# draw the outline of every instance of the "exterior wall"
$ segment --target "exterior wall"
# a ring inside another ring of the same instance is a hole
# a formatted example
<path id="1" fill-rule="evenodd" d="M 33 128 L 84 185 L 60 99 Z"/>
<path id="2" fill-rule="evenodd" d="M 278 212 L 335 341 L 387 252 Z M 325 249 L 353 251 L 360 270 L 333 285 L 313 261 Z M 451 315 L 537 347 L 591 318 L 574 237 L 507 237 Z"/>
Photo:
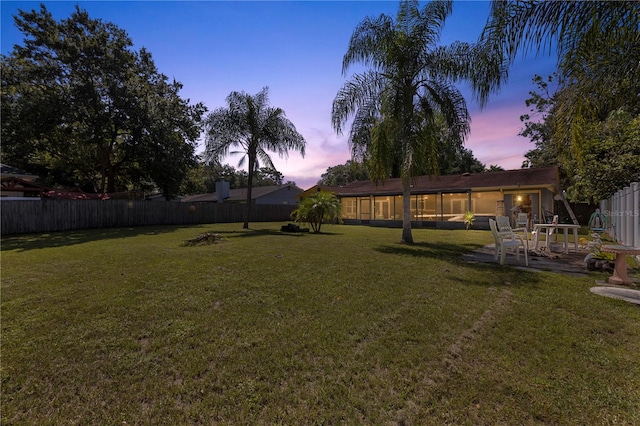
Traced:
<path id="1" fill-rule="evenodd" d="M 464 222 L 458 221 L 411 221 L 411 225 L 413 229 L 425 228 L 440 229 L 464 229 L 465 227 Z M 402 220 L 367 220 L 347 219 L 343 219 L 343 224 L 348 225 L 360 225 L 393 228 L 402 228 Z M 478 218 L 474 223 L 472 228 L 477 229 L 488 230 L 489 229 L 488 217 L 484 218 Z"/>
<path id="2" fill-rule="evenodd" d="M 554 193 L 548 190 L 542 190 L 541 195 L 541 210 L 543 215 L 541 219 L 549 215 L 553 215 L 555 211 L 554 208 L 555 203 L 554 202 Z"/>
<path id="3" fill-rule="evenodd" d="M 9 197 L 25 197 L 25 193 L 22 191 L 3 191 L 1 195 L 2 198 Z"/>
<path id="4" fill-rule="evenodd" d="M 515 226 L 516 220 L 518 213 L 527 213 L 530 224 L 544 222 L 544 216 L 540 202 L 542 190 L 525 190 L 521 191 L 505 191 L 504 196 L 504 216 L 509 216 L 512 226 Z"/>
<path id="5" fill-rule="evenodd" d="M 282 188 L 265 195 L 261 197 L 255 199 L 255 204 L 289 205 L 293 206 L 297 205 L 298 200 L 294 197 L 302 191 L 297 190 L 291 186 L 283 186 Z"/>

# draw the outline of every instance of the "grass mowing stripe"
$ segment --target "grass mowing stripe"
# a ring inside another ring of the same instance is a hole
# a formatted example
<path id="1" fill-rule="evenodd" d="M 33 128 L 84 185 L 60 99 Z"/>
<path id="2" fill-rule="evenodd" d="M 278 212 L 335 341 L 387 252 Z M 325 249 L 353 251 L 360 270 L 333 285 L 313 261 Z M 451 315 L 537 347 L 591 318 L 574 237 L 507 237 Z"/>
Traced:
<path id="1" fill-rule="evenodd" d="M 259 223 L 247 231 L 236 224 L 96 230 L 2 238 L 2 391 L 3 424 L 102 424 L 106 423 L 175 424 L 306 424 L 329 423 L 364 424 L 497 424 L 632 424 L 640 422 L 640 372 L 636 358 L 640 347 L 640 312 L 635 306 L 589 293 L 594 279 L 528 272 L 507 267 L 466 263 L 459 256 L 492 240 L 488 232 L 414 229 L 415 246 L 397 244 L 399 229 L 328 225 L 323 235 L 279 233 L 280 223 Z M 205 232 L 217 233 L 223 238 L 213 245 L 185 247 L 183 242 Z"/>

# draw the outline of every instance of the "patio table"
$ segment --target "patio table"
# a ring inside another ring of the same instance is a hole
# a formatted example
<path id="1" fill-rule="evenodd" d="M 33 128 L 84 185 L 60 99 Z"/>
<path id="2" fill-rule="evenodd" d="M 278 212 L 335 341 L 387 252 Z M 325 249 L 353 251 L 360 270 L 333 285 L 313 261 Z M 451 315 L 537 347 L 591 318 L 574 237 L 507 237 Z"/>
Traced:
<path id="1" fill-rule="evenodd" d="M 626 255 L 640 255 L 640 248 L 636 247 L 621 245 L 602 245 L 600 248 L 601 251 L 609 253 L 615 253 L 616 257 L 613 276 L 608 279 L 609 284 L 625 284 L 632 283 L 627 274 Z"/>
<path id="2" fill-rule="evenodd" d="M 581 225 L 569 224 L 538 223 L 537 223 L 533 225 L 534 237 L 534 250 L 537 250 L 538 246 L 540 233 L 544 230 L 546 235 L 545 240 L 545 247 L 548 247 L 548 240 L 550 236 L 548 232 L 555 228 L 557 232 L 562 230 L 564 237 L 564 252 L 566 255 L 569 251 L 568 246 L 568 233 L 570 229 L 573 231 L 574 241 L 574 249 L 576 253 L 578 250 L 578 232 Z"/>

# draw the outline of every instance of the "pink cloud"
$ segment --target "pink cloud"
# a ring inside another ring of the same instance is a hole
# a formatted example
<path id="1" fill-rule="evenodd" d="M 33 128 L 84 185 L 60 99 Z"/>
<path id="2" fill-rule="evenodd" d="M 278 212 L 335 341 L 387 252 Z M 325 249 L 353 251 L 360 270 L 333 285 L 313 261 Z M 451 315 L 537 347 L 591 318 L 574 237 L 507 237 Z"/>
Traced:
<path id="1" fill-rule="evenodd" d="M 472 112 L 471 132 L 465 146 L 473 152 L 475 157 L 487 165 L 498 165 L 506 169 L 520 168 L 526 152 L 534 147 L 528 139 L 517 135 L 524 126 L 518 117 L 527 112 L 527 108 L 523 103 L 521 107 L 505 104 L 480 112 Z"/>

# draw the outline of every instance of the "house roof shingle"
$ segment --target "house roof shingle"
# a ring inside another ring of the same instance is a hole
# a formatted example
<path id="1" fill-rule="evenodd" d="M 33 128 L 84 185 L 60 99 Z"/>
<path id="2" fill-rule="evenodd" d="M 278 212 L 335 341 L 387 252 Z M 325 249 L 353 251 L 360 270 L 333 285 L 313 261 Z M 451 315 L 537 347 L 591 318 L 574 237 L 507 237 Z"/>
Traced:
<path id="1" fill-rule="evenodd" d="M 0 164 L 0 176 L 5 177 L 16 177 L 27 180 L 33 180 L 39 176 L 35 175 L 23 170 L 16 167 L 5 164 Z"/>
<path id="2" fill-rule="evenodd" d="M 479 191 L 523 189 L 543 187 L 556 192 L 555 186 L 558 182 L 558 167 L 542 167 L 512 170 L 435 176 L 423 176 L 415 177 L 412 182 L 412 194 L 447 192 L 465 192 L 469 190 Z M 357 181 L 341 187 L 333 187 L 317 185 L 304 192 L 301 196 L 308 196 L 312 191 L 325 190 L 335 193 L 339 196 L 393 195 L 402 193 L 402 182 L 400 178 L 391 178 L 377 184 L 373 181 Z"/>
<path id="3" fill-rule="evenodd" d="M 288 186 L 299 191 L 303 190 L 294 185 L 288 184 L 283 185 L 260 186 L 252 188 L 252 200 L 255 200 L 276 191 Z M 215 192 L 214 193 L 198 194 L 186 196 L 181 200 L 184 202 L 217 202 L 217 196 Z M 248 188 L 241 188 L 237 189 L 233 189 L 229 190 L 229 197 L 224 200 L 227 202 L 237 202 L 246 201 L 247 193 Z"/>

